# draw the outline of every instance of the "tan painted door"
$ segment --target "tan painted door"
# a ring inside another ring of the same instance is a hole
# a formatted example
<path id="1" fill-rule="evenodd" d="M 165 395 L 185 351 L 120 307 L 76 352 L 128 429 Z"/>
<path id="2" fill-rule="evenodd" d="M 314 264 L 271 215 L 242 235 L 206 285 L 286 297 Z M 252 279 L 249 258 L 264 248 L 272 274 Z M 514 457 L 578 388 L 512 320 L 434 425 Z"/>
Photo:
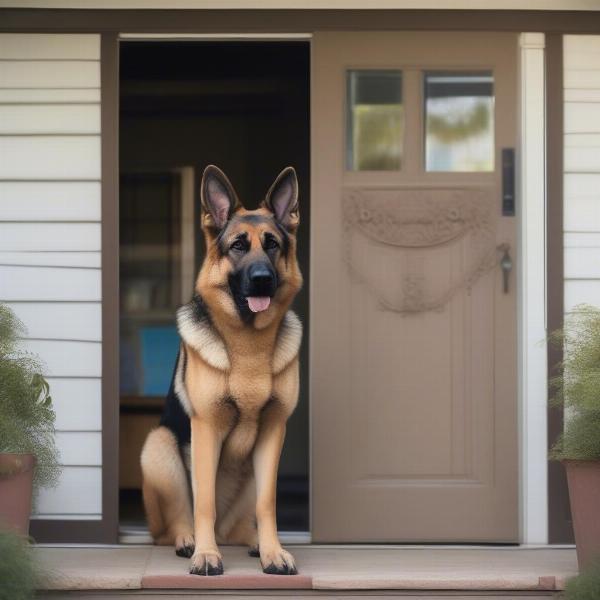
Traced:
<path id="1" fill-rule="evenodd" d="M 321 33 L 314 35 L 312 73 L 311 337 L 312 535 L 316 542 L 513 542 L 518 540 L 518 500 L 515 276 L 508 259 L 517 262 L 516 218 L 510 215 L 510 197 L 503 211 L 503 149 L 516 147 L 516 36 L 512 34 L 451 32 Z"/>

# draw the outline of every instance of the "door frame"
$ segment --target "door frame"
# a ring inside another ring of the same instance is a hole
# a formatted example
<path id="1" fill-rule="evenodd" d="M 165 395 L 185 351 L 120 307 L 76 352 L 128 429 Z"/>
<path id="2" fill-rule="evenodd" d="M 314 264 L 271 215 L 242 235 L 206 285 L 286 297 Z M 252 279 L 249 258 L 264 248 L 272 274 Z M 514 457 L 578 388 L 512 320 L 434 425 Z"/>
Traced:
<path id="1" fill-rule="evenodd" d="M 0 9 L 0 33 L 99 33 L 101 38 L 102 210 L 102 331 L 103 335 L 102 416 L 102 449 L 103 518 L 97 521 L 41 520 L 32 522 L 32 532 L 39 541 L 118 543 L 118 382 L 119 378 L 118 347 L 118 57 L 119 31 L 138 33 L 153 31 L 180 37 L 209 35 L 229 39 L 233 36 L 259 37 L 261 32 L 279 39 L 320 29 L 438 29 L 537 31 L 546 33 L 544 76 L 546 141 L 543 182 L 546 215 L 538 214 L 535 227 L 545 232 L 542 253 L 548 266 L 532 261 L 529 266 L 542 276 L 548 329 L 560 327 L 563 318 L 562 159 L 563 146 L 562 125 L 562 35 L 566 33 L 600 34 L 595 12 L 438 10 L 434 15 L 430 11 L 341 10 L 239 11 L 175 10 L 153 11 L 102 10 L 56 10 Z M 535 537 L 531 533 L 528 522 L 533 516 L 521 506 L 521 542 L 526 543 L 571 542 L 572 534 L 565 516 L 566 487 L 560 466 L 553 463 L 547 474 L 550 497 L 544 485 L 537 499 L 546 498 L 548 519 L 537 527 Z M 520 376 L 519 387 L 522 394 L 520 488 L 532 490 L 539 481 L 523 461 L 532 456 L 527 447 L 533 423 L 524 421 L 524 393 Z M 562 410 L 537 407 L 535 428 L 548 427 L 547 445 L 551 445 L 562 425 Z M 547 393 L 547 381 L 537 381 L 538 399 Z M 555 350 L 550 350 L 545 364 L 553 365 L 559 358 Z M 520 369 L 529 366 L 522 351 L 519 357 Z M 236 26 L 247 33 L 223 34 L 219 32 L 235 30 Z M 538 438 L 535 451 L 538 461 L 542 448 Z M 521 248 L 527 240 L 526 231 L 521 231 Z M 519 341 L 527 339 L 521 326 L 518 333 Z M 524 272 L 524 265 L 518 265 L 520 283 Z M 523 170 L 519 189 L 523 192 L 525 179 Z M 525 315 L 520 301 L 518 308 L 521 318 Z"/>

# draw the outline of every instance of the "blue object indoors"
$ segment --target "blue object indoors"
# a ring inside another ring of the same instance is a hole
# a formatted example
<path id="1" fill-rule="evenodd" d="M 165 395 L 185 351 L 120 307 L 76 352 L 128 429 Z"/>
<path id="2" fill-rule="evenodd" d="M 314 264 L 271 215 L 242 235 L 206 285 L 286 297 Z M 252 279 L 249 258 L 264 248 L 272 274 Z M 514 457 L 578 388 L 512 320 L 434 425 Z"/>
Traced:
<path id="1" fill-rule="evenodd" d="M 180 340 L 175 326 L 145 327 L 140 330 L 141 361 L 142 371 L 142 395 L 147 396 L 165 396 L 168 391 L 179 346 Z"/>

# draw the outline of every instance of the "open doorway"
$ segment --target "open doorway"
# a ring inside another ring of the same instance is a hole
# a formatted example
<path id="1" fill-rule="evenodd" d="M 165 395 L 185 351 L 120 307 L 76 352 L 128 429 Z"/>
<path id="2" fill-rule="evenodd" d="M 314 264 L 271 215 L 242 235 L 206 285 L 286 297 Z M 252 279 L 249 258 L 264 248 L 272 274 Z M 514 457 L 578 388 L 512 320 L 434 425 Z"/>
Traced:
<path id="1" fill-rule="evenodd" d="M 120 74 L 120 516 L 122 541 L 143 541 L 145 533 L 139 461 L 141 446 L 149 430 L 158 424 L 177 353 L 178 341 L 174 318 L 176 308 L 190 299 L 204 250 L 200 228 L 198 190 L 203 168 L 213 162 L 226 172 L 247 208 L 255 208 L 279 171 L 288 164 L 297 168 L 301 189 L 301 226 L 299 234 L 299 260 L 306 282 L 294 305 L 306 328 L 301 357 L 301 386 L 299 404 L 290 421 L 280 467 L 277 504 L 279 528 L 283 531 L 307 532 L 309 528 L 308 417 L 308 293 L 310 200 L 309 191 L 309 42 L 132 42 L 121 43 Z"/>

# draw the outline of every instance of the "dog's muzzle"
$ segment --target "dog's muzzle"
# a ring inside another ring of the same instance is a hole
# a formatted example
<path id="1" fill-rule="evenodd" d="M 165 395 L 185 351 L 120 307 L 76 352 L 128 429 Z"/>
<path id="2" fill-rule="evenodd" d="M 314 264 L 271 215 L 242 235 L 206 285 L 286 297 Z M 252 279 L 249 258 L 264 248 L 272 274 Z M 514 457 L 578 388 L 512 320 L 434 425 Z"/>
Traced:
<path id="1" fill-rule="evenodd" d="M 269 263 L 254 263 L 248 267 L 247 275 L 248 289 L 246 296 L 249 309 L 254 313 L 263 311 L 268 309 L 271 299 L 274 295 L 277 287 L 277 276 Z"/>

